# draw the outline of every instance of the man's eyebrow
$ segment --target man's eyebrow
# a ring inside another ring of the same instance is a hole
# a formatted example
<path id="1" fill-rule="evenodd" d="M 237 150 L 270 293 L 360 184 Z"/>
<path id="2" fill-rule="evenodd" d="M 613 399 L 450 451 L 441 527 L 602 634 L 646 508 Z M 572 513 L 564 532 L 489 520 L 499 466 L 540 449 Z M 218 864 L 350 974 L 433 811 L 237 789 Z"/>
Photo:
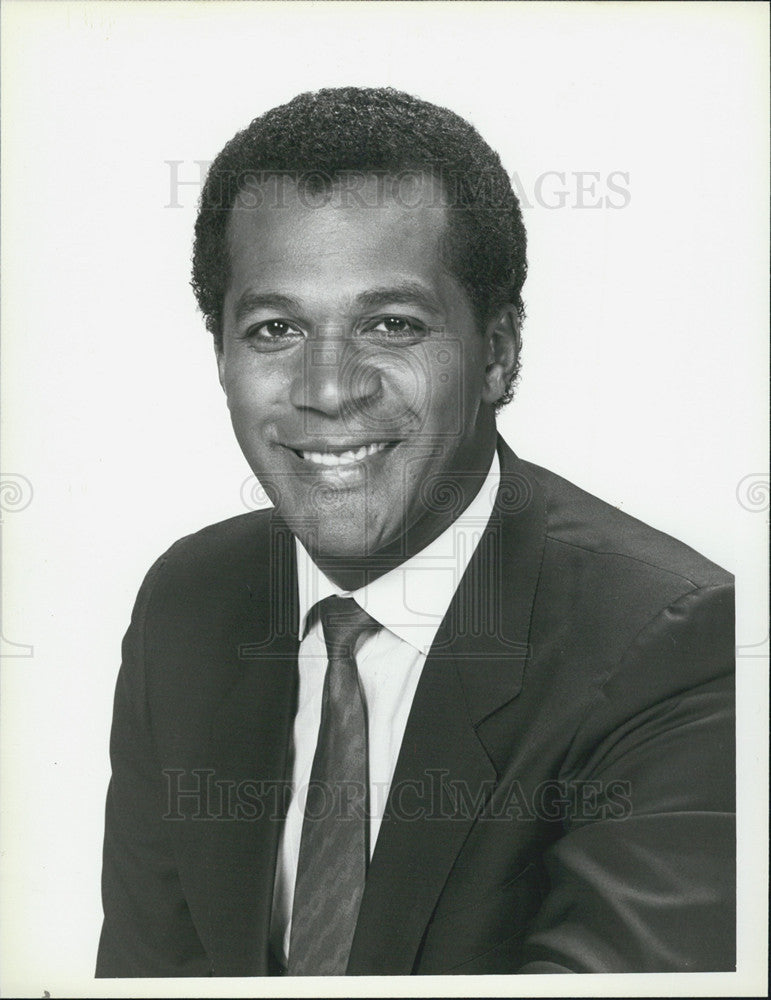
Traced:
<path id="1" fill-rule="evenodd" d="M 393 286 L 386 286 L 363 291 L 354 297 L 351 304 L 354 310 L 376 310 L 396 306 L 416 305 L 438 316 L 443 313 L 441 302 L 427 287 L 417 282 L 407 281 Z M 296 315 L 302 311 L 300 303 L 292 297 L 278 292 L 259 292 L 246 290 L 238 299 L 234 308 L 235 320 L 239 322 L 253 312 L 261 309 L 281 312 Z"/>
<path id="2" fill-rule="evenodd" d="M 357 309 L 374 310 L 400 305 L 416 305 L 436 314 L 441 314 L 443 310 L 440 300 L 425 286 L 416 282 L 407 281 L 397 285 L 367 290 L 356 296 L 354 302 Z"/>
<path id="3" fill-rule="evenodd" d="M 299 310 L 299 303 L 292 297 L 276 292 L 263 292 L 245 291 L 238 299 L 234 308 L 235 320 L 239 321 L 255 311 L 261 309 L 296 314 Z"/>

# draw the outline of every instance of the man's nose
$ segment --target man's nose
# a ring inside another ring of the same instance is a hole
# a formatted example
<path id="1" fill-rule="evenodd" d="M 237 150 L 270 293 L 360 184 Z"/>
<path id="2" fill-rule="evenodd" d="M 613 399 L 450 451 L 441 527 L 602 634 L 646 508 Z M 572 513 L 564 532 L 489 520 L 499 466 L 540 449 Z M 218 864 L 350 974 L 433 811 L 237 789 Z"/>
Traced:
<path id="1" fill-rule="evenodd" d="M 302 352 L 302 361 L 292 383 L 291 401 L 296 408 L 313 410 L 332 416 L 354 416 L 380 397 L 382 390 L 381 376 L 377 365 L 369 352 L 341 336 L 308 339 Z"/>

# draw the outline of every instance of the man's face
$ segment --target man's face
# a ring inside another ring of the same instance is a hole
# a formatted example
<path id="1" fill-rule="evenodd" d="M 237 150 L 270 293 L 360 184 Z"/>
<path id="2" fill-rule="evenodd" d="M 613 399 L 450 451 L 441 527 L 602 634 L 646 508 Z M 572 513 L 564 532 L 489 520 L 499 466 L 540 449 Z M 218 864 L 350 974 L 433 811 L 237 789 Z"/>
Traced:
<path id="1" fill-rule="evenodd" d="M 237 439 L 255 475 L 271 495 L 286 523 L 317 556 L 357 558 L 396 544 L 406 529 L 428 542 L 448 512 L 447 481 L 477 490 L 491 460 L 495 434 L 493 405 L 483 399 L 489 343 L 478 327 L 466 294 L 442 261 L 440 242 L 445 232 L 447 212 L 430 179 L 416 179 L 396 195 L 392 185 L 371 175 L 357 194 L 338 185 L 328 196 L 309 197 L 288 178 L 270 178 L 257 189 L 242 192 L 229 221 L 230 281 L 223 307 L 223 346 L 217 361 Z"/>

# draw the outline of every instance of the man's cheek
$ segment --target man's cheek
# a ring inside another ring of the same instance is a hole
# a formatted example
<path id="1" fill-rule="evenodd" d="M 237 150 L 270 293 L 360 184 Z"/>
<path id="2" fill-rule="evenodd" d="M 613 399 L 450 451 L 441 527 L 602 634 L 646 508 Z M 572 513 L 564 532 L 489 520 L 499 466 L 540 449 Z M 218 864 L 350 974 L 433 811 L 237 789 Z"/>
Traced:
<path id="1" fill-rule="evenodd" d="M 260 404 L 253 382 L 240 381 L 231 385 L 227 395 L 228 405 L 234 426 L 243 430 L 250 430 L 253 434 L 260 428 L 263 421 L 263 408 Z"/>

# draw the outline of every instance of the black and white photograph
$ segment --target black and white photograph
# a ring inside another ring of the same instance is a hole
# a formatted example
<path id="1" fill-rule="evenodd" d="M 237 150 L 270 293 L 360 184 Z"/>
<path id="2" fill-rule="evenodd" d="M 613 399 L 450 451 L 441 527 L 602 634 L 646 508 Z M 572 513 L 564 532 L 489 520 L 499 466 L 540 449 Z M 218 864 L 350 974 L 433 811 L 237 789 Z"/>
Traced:
<path id="1" fill-rule="evenodd" d="M 2 12 L 2 454 L 1 777 L 2 995 L 12 996 L 754 996 L 765 991 L 768 929 L 768 7 L 756 3 L 490 2 L 484 0 L 6 0 Z"/>

